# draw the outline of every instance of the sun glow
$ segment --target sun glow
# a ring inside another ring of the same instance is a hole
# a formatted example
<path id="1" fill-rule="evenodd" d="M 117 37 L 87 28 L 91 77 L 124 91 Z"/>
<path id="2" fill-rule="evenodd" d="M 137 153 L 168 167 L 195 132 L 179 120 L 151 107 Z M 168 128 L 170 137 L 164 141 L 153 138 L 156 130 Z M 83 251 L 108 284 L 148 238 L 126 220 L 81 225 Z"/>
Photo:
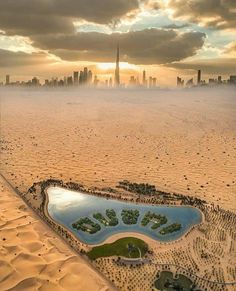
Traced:
<path id="1" fill-rule="evenodd" d="M 114 63 L 101 63 L 97 64 L 98 69 L 103 70 L 108 70 L 115 69 L 116 64 Z M 120 69 L 129 70 L 136 70 L 138 69 L 136 65 L 130 64 L 127 62 L 121 62 L 119 63 Z"/>

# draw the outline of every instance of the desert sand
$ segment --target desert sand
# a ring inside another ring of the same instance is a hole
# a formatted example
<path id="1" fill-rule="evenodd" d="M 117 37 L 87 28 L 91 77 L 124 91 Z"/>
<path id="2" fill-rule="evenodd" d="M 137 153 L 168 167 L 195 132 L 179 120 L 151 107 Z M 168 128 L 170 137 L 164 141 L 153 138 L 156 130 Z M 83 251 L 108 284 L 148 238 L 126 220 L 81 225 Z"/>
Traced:
<path id="1" fill-rule="evenodd" d="M 10 182 L 24 195 L 33 183 L 52 178 L 81 183 L 88 188 L 96 187 L 100 188 L 115 187 L 119 181 L 126 179 L 132 182 L 145 182 L 156 185 L 157 190 L 180 193 L 200 198 L 235 213 L 236 209 L 236 148 L 235 144 L 236 114 L 235 89 L 170 91 L 122 90 L 36 90 L 14 90 L 8 91 L 2 90 L 0 94 L 1 102 L 1 171 Z M 214 210 L 209 212 L 209 218 L 205 225 L 191 232 L 187 237 L 173 244 L 164 245 L 148 241 L 157 263 L 175 264 L 180 260 L 182 266 L 187 266 L 190 271 L 217 282 L 225 281 L 230 282 L 235 281 L 236 271 L 232 264 L 235 259 L 235 233 L 232 226 L 233 220 L 228 224 L 224 211 L 218 215 Z M 127 271 L 124 267 L 117 267 L 112 258 L 96 260 L 96 267 L 122 290 L 140 290 L 139 287 L 151 289 L 158 267 L 147 265 Z M 39 250 L 35 249 L 32 260 L 38 267 L 44 254 L 51 259 L 58 256 L 66 256 L 58 247 L 62 244 L 66 251 L 72 253 L 57 237 L 57 242 L 51 246 L 53 239 L 48 242 L 48 233 L 54 238 L 54 233 L 43 230 L 43 225 L 37 220 L 34 224 L 34 231 L 28 235 L 29 222 L 24 218 L 22 223 L 28 228 L 22 233 L 28 240 L 40 245 Z M 87 276 L 74 274 L 72 279 L 69 265 L 64 272 L 68 272 L 62 281 L 49 267 L 43 277 L 39 276 L 33 277 L 37 284 L 42 284 L 43 280 L 49 280 L 50 284 L 70 284 L 76 280 L 87 281 Z M 7 213 L 1 229 L 5 235 L 8 229 L 7 220 L 15 221 L 15 214 L 22 209 Z M 232 290 L 233 287 L 212 286 L 205 282 L 195 278 L 200 285 L 208 290 Z M 23 277 L 32 278 L 31 274 L 16 277 L 11 274 L 12 285 L 3 288 L 15 287 Z M 13 260 L 9 255 L 10 261 L 6 258 L 2 259 L 9 273 L 13 272 Z M 80 258 L 69 254 L 79 265 L 88 267 Z M 106 284 L 97 274 L 92 272 L 101 286 L 105 288 Z M 17 243 L 16 252 L 22 254 L 27 247 L 17 249 L 21 244 Z M 40 273 L 41 269 L 33 266 L 29 272 Z M 48 250 L 41 249 L 42 241 L 45 235 L 44 243 Z M 52 249 L 57 253 L 52 256 L 47 251 Z M 58 260 L 56 270 L 60 269 L 60 258 Z M 19 263 L 20 269 L 25 256 Z M 15 250 L 7 250 L 12 255 Z M 68 285 L 67 290 L 73 287 Z"/>
<path id="2" fill-rule="evenodd" d="M 21 90 L 17 89 L 9 92 L 1 91 L 1 170 L 4 174 L 21 192 L 25 192 L 35 182 L 53 177 L 69 181 L 79 182 L 89 186 L 107 187 L 117 185 L 118 181 L 125 179 L 135 182 L 147 182 L 155 184 L 157 188 L 164 191 L 181 193 L 195 196 L 220 205 L 226 209 L 236 210 L 235 198 L 236 194 L 236 151 L 235 142 L 236 116 L 235 93 L 234 89 L 229 90 L 161 91 L 129 90 L 131 91 L 95 90 L 66 91 L 54 90 L 49 91 Z"/>
<path id="3" fill-rule="evenodd" d="M 99 275 L 84 261 L 76 254 L 53 232 L 38 219 L 38 218 L 7 185 L 0 176 L 0 191 L 1 195 L 0 200 L 0 290 L 82 290 L 113 290 L 109 283 Z"/>

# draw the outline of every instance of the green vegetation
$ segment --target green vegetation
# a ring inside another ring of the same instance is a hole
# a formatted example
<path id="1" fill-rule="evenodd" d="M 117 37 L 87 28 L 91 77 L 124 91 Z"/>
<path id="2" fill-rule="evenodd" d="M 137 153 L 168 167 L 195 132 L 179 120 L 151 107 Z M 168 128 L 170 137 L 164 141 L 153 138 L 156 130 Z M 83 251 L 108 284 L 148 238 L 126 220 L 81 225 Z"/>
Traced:
<path id="1" fill-rule="evenodd" d="M 106 212 L 106 216 L 110 219 L 105 218 L 101 213 L 95 213 L 94 212 L 93 217 L 101 223 L 106 226 L 116 226 L 118 223 L 118 219 L 117 219 L 115 211 L 112 209 L 107 209 Z"/>
<path id="2" fill-rule="evenodd" d="M 176 279 L 173 278 L 173 273 L 171 272 L 166 271 L 162 271 L 158 279 L 157 278 L 154 284 L 156 289 L 157 288 L 158 290 L 175 291 L 182 291 L 186 290 L 193 291 L 197 291 L 196 287 L 190 279 L 183 275 L 178 275 L 178 278 Z"/>
<path id="3" fill-rule="evenodd" d="M 93 219 L 94 218 L 104 225 L 107 226 L 109 226 L 109 223 L 107 219 L 100 213 L 94 213 L 93 215 Z"/>
<path id="4" fill-rule="evenodd" d="M 89 218 L 87 217 L 83 217 L 85 218 L 80 218 L 79 220 L 72 224 L 72 227 L 78 230 L 83 230 L 81 231 L 87 232 L 91 234 L 93 234 L 99 231 L 100 231 L 101 227 L 100 225 L 94 222 Z"/>
<path id="5" fill-rule="evenodd" d="M 170 225 L 165 227 L 160 230 L 160 234 L 164 235 L 166 234 L 175 232 L 181 229 L 181 224 L 175 223 L 174 223 Z"/>
<path id="6" fill-rule="evenodd" d="M 102 257 L 119 256 L 121 256 L 129 258 L 139 258 L 141 253 L 142 258 L 145 255 L 148 250 L 148 245 L 143 241 L 139 239 L 131 237 L 125 237 L 127 238 L 122 238 L 110 244 L 106 244 L 92 248 L 92 250 L 87 253 L 87 256 L 92 260 Z"/>
<path id="7" fill-rule="evenodd" d="M 116 212 L 112 209 L 107 209 L 106 212 L 107 217 L 110 219 L 109 224 L 111 226 L 116 226 L 118 224 L 118 220 L 116 216 Z"/>
<path id="8" fill-rule="evenodd" d="M 122 219 L 124 223 L 129 225 L 134 224 L 136 224 L 139 216 L 139 210 L 135 209 L 131 210 L 133 209 L 123 209 L 121 213 Z"/>
<path id="9" fill-rule="evenodd" d="M 155 185 L 151 185 L 147 183 L 132 183 L 126 180 L 122 181 L 120 181 L 118 186 L 117 187 L 117 188 L 121 188 L 127 191 L 140 194 L 147 195 L 155 194 L 156 193 L 156 189 Z"/>
<path id="10" fill-rule="evenodd" d="M 167 219 L 166 216 L 158 214 L 153 213 L 149 211 L 149 212 L 146 213 L 141 222 L 142 227 L 143 226 L 147 226 L 149 222 L 151 222 L 154 224 L 151 227 L 151 229 L 155 230 L 156 229 L 162 225 L 167 223 Z"/>

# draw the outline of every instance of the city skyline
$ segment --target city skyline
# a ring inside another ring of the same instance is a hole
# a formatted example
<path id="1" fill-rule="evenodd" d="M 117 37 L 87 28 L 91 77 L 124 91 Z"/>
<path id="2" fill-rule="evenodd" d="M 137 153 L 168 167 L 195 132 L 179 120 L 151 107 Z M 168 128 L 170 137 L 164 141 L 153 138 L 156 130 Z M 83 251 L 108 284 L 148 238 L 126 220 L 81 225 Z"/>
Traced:
<path id="1" fill-rule="evenodd" d="M 0 81 L 0 86 L 4 85 L 7 86 L 38 86 L 55 87 L 72 86 L 76 87 L 80 86 L 91 87 L 99 87 L 116 88 L 139 87 L 151 89 L 156 88 L 161 88 L 156 77 L 146 75 L 146 70 L 143 70 L 142 75 L 142 81 L 139 80 L 139 76 L 131 75 L 128 83 L 124 83 L 120 82 L 120 48 L 118 42 L 116 50 L 115 68 L 114 75 L 114 81 L 112 76 L 104 81 L 101 81 L 95 73 L 93 78 L 93 72 L 86 67 L 79 71 L 73 71 L 73 74 L 69 76 L 64 76 L 63 78 L 53 77 L 50 79 L 45 79 L 43 84 L 37 77 L 33 77 L 31 80 L 23 81 L 18 80 L 11 82 L 9 73 L 5 77 L 5 83 Z M 202 78 L 202 73 L 201 69 L 197 69 L 196 83 L 193 77 L 188 80 L 185 80 L 178 76 L 177 75 L 176 82 L 176 86 L 179 88 L 201 87 L 208 86 L 231 85 L 236 85 L 236 75 L 231 75 L 226 79 L 222 79 L 222 75 L 218 75 L 216 79 L 212 77 L 207 80 Z"/>
<path id="2" fill-rule="evenodd" d="M 110 78 L 105 80 L 106 81 L 101 81 L 97 75 L 93 75 L 93 72 L 86 67 L 79 71 L 73 71 L 73 74 L 69 76 L 64 76 L 63 78 L 53 77 L 50 79 L 45 79 L 43 84 L 37 76 L 27 81 L 22 81 L 18 80 L 11 82 L 9 73 L 5 77 L 5 83 L 0 81 L 0 86 L 4 85 L 7 86 L 35 86 L 58 87 L 68 87 L 72 86 L 76 87 L 80 86 L 87 87 L 97 87 L 118 88 L 139 87 L 151 89 L 156 88 L 162 88 L 158 82 L 157 78 L 151 75 L 147 76 L 146 71 L 147 70 L 143 70 L 142 75 L 142 81 L 140 81 L 138 74 L 137 76 L 131 75 L 129 81 L 122 83 L 120 80 L 120 47 L 118 42 L 116 52 L 114 79 L 110 75 Z M 201 87 L 208 86 L 231 85 L 236 85 L 236 75 L 231 75 L 226 79 L 222 79 L 222 75 L 218 75 L 217 78 L 212 77 L 207 80 L 202 78 L 202 73 L 201 69 L 197 69 L 196 83 L 193 76 L 190 79 L 186 80 L 179 76 L 177 76 L 176 81 L 176 86 L 179 88 Z"/>
<path id="3" fill-rule="evenodd" d="M 164 88 L 159 85 L 156 77 L 150 76 L 149 75 L 147 79 L 146 71 L 143 69 L 142 76 L 142 81 L 139 80 L 139 76 L 135 77 L 132 74 L 128 83 L 120 83 L 119 58 L 119 47 L 117 47 L 116 68 L 114 74 L 114 81 L 111 76 L 110 79 L 106 79 L 105 82 L 101 81 L 97 75 L 93 76 L 93 72 L 86 67 L 79 71 L 74 71 L 72 75 L 61 78 L 53 77 L 50 79 L 45 79 L 43 84 L 36 76 L 26 81 L 22 81 L 18 80 L 11 83 L 11 76 L 6 74 L 5 79 L 5 83 L 0 81 L 0 86 L 31 86 L 62 87 L 69 87 L 73 86 L 75 88 L 81 86 L 88 88 L 102 87 L 105 88 L 129 88 L 133 87 L 151 89 L 158 88 Z M 196 82 L 194 81 L 195 77 L 186 80 L 178 76 L 177 75 L 176 82 L 176 87 L 181 88 L 202 87 L 209 86 L 213 87 L 222 85 L 229 86 L 236 85 L 236 75 L 231 75 L 226 79 L 222 79 L 222 75 L 218 75 L 217 78 L 210 78 L 207 80 L 202 78 L 202 72 L 200 69 L 196 71 Z"/>
<path id="4" fill-rule="evenodd" d="M 224 79 L 231 75 L 235 75 L 236 61 L 236 43 L 235 39 L 236 23 L 236 1 L 227 1 L 195 0 L 191 1 L 175 0 L 130 0 L 126 1 L 118 0 L 111 1 L 101 0 L 77 1 L 73 0 L 56 2 L 51 0 L 42 1 L 38 0 L 27 2 L 21 0 L 16 2 L 12 1 L 2 1 L 0 15 L 0 82 L 5 82 L 5 75 L 12 75 L 12 81 L 20 80 L 24 81 L 28 80 L 33 76 L 37 76 L 41 82 L 54 76 L 60 79 L 69 75 L 78 68 L 86 67 L 103 82 L 113 77 L 117 66 L 114 53 L 119 43 L 119 83 L 129 83 L 131 78 L 142 80 L 142 74 L 144 70 L 157 81 L 160 86 L 172 86 L 176 84 L 176 77 L 180 76 L 187 80 L 192 78 L 197 70 L 201 69 L 206 80 L 220 76 Z M 26 12 L 32 17 L 26 18 Z"/>

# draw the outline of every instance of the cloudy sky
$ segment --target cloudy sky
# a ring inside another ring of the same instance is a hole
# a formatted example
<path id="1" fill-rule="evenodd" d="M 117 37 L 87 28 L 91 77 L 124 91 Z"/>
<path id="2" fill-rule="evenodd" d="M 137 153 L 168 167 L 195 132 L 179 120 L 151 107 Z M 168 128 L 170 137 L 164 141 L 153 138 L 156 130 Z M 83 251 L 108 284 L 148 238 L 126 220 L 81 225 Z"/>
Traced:
<path id="1" fill-rule="evenodd" d="M 43 79 L 55 76 L 62 77 L 86 65 L 99 75 L 100 80 L 104 80 L 114 75 L 114 64 L 117 44 L 119 41 L 121 52 L 121 78 L 124 83 L 132 75 L 141 77 L 141 72 L 145 68 L 148 74 L 156 77 L 161 85 L 174 85 L 177 74 L 187 79 L 196 74 L 195 70 L 202 68 L 204 77 L 221 75 L 226 78 L 230 74 L 236 74 L 236 0 L 16 0 L 0 0 L 0 81 L 5 79 L 5 74 L 10 74 L 13 80 L 19 79 L 24 80 L 33 76 Z"/>

